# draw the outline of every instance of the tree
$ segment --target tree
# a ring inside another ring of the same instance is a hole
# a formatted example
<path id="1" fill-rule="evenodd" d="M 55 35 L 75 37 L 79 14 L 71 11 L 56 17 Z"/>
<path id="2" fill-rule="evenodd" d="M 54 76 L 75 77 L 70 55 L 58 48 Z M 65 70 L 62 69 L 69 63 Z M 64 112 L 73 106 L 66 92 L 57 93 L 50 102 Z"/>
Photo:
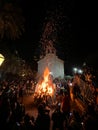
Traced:
<path id="1" fill-rule="evenodd" d="M 2 39 L 6 38 L 9 39 L 14 40 L 18 38 L 20 38 L 20 37 L 24 31 L 24 21 L 25 21 L 23 16 L 22 15 L 22 10 L 20 8 L 16 7 L 11 3 L 5 3 L 0 10 L 0 38 Z"/>
<path id="2" fill-rule="evenodd" d="M 24 24 L 25 20 L 22 14 L 22 11 L 20 7 L 17 7 L 15 2 L 13 3 L 12 3 L 8 0 L 7 1 L 6 3 L 6 0 L 1 0 L 0 3 L 0 51 L 3 55 L 4 53 L 5 59 L 5 63 L 2 69 L 6 72 L 10 72 L 12 71 L 13 73 L 18 72 L 17 69 L 20 68 L 19 64 L 17 60 L 17 57 L 13 56 L 13 54 L 11 52 L 10 48 L 8 44 L 10 44 L 11 47 L 11 43 L 15 41 L 15 40 L 20 38 L 25 30 L 24 28 Z M 14 50 L 13 51 L 14 53 Z"/>

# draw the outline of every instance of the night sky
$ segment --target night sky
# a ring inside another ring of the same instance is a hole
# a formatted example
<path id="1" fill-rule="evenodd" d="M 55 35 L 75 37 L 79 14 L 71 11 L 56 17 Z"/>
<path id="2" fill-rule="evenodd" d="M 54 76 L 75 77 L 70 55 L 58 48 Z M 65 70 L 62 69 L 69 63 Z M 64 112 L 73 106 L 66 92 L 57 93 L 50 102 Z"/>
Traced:
<path id="1" fill-rule="evenodd" d="M 63 14 L 65 18 L 63 22 L 63 25 L 60 25 L 61 30 L 58 33 L 58 43 L 55 45 L 57 52 L 58 57 L 64 60 L 65 64 L 65 68 L 66 72 L 68 69 L 70 70 L 72 66 L 77 66 L 81 65 L 85 62 L 88 64 L 95 66 L 93 67 L 97 66 L 98 56 L 98 51 L 97 47 L 98 39 L 98 22 L 96 14 L 97 12 L 97 7 L 96 3 L 92 2 L 90 3 L 83 2 L 81 3 L 74 0 L 65 0 L 63 3 L 63 0 L 36 0 L 35 2 L 31 0 L 20 0 L 19 4 L 23 11 L 23 14 L 25 18 L 25 32 L 21 38 L 18 42 L 18 43 L 13 45 L 13 48 L 17 50 L 19 54 L 19 56 L 26 60 L 27 62 L 31 62 L 31 64 L 33 60 L 35 55 L 37 56 L 40 55 L 40 45 L 39 40 L 40 42 L 40 37 L 42 34 L 43 25 L 45 21 L 45 17 L 48 17 L 47 12 L 52 10 L 56 8 L 60 5 L 63 10 Z"/>

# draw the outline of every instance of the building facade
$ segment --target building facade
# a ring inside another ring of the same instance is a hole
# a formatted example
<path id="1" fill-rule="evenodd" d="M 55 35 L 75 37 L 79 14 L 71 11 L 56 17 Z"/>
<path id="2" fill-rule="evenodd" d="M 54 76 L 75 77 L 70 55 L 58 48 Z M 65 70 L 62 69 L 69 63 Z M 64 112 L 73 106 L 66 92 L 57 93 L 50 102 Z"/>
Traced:
<path id="1" fill-rule="evenodd" d="M 39 76 L 43 75 L 45 69 L 47 66 L 50 72 L 53 76 L 53 78 L 58 78 L 59 76 L 62 80 L 64 77 L 64 61 L 58 58 L 55 54 L 50 53 L 48 54 L 44 57 L 44 58 L 39 60 L 38 63 L 38 75 L 41 75 Z"/>

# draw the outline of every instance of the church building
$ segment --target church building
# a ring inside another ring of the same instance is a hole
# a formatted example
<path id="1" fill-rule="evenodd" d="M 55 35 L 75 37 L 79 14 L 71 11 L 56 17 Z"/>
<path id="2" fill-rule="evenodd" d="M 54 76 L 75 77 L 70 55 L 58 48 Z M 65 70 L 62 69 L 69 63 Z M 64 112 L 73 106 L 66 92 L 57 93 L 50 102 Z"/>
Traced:
<path id="1" fill-rule="evenodd" d="M 60 59 L 53 53 L 50 53 L 46 54 L 46 55 L 42 60 L 41 58 L 38 62 L 38 75 L 41 75 L 39 76 L 43 75 L 45 69 L 47 66 L 50 72 L 51 75 L 52 73 L 53 77 L 54 78 L 58 78 L 58 77 L 62 79 L 64 78 L 64 61 Z"/>

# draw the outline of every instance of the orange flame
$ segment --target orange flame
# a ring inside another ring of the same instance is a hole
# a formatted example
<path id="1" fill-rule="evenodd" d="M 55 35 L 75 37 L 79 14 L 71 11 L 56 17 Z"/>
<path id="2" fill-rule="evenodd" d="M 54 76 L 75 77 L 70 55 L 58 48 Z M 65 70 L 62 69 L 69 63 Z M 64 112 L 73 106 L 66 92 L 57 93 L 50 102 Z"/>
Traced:
<path id="1" fill-rule="evenodd" d="M 37 84 L 35 92 L 40 95 L 43 96 L 44 95 L 48 95 L 52 96 L 54 92 L 54 86 L 51 78 L 49 78 L 50 72 L 47 66 L 43 74 L 43 79 L 38 82 L 40 83 Z"/>

